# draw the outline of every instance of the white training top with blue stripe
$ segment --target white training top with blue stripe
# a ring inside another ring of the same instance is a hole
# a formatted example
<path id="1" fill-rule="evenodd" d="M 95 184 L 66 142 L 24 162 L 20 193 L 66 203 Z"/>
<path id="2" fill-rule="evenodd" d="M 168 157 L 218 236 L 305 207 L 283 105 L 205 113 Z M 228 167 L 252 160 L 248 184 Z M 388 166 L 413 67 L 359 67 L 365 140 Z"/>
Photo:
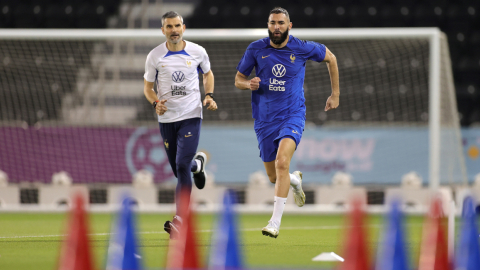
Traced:
<path id="1" fill-rule="evenodd" d="M 191 118 L 203 118 L 202 111 L 201 95 L 199 85 L 199 73 L 206 73 L 210 71 L 210 65 L 209 58 L 204 48 L 197 44 L 185 40 L 186 44 L 184 50 L 175 52 L 168 50 L 165 42 L 156 47 L 148 54 L 145 65 L 145 72 L 144 77 L 147 82 L 156 82 L 157 86 L 157 95 L 159 100 L 166 99 L 167 112 L 163 115 L 158 117 L 158 121 L 162 123 L 168 123 L 175 122 Z"/>

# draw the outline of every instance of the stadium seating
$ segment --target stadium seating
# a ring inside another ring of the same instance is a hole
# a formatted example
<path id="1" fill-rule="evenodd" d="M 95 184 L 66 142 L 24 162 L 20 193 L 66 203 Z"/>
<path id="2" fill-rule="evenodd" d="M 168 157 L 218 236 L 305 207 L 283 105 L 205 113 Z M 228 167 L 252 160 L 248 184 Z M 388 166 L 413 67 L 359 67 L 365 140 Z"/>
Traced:
<path id="1" fill-rule="evenodd" d="M 455 188 L 455 201 L 458 212 L 462 213 L 463 207 L 463 203 L 466 197 L 468 196 L 472 196 L 475 200 L 477 206 L 480 205 L 480 185 L 479 187 L 473 186 L 472 188 L 468 187 L 459 187 Z"/>
<path id="2" fill-rule="evenodd" d="M 475 177 L 473 185 L 470 187 L 459 187 L 455 188 L 455 200 L 457 207 L 460 211 L 462 211 L 464 198 L 465 199 L 467 196 L 471 196 L 475 199 L 477 207 L 480 209 L 480 173 L 475 176 Z"/>
<path id="3" fill-rule="evenodd" d="M 41 185 L 38 190 L 38 202 L 41 207 L 49 207 L 50 209 L 65 206 L 71 206 L 72 204 L 71 198 L 73 194 L 82 194 L 83 198 L 88 198 L 88 187 L 85 185 L 63 186 L 49 185 Z"/>
<path id="4" fill-rule="evenodd" d="M 157 191 L 155 188 L 145 187 L 132 187 L 132 185 L 109 185 L 107 189 L 107 204 L 111 206 L 119 205 L 122 200 L 123 196 L 128 193 L 132 198 L 137 205 L 138 205 L 139 209 L 144 209 L 156 204 L 157 204 Z"/>
<path id="5" fill-rule="evenodd" d="M 203 207 L 203 208 L 212 209 L 211 207 L 220 205 L 222 202 L 224 192 L 228 189 L 224 186 L 205 186 L 205 188 L 201 190 L 199 190 L 195 188 L 192 189 L 192 201 L 195 205 Z"/>
<path id="6" fill-rule="evenodd" d="M 78 4 L 78 2 L 69 0 L 61 0 L 55 1 L 51 0 L 43 1 L 37 1 L 33 0 L 27 1 L 18 1 L 6 0 L 0 3 L 0 12 L 2 15 L 0 19 L 0 27 L 5 28 L 101 28 L 106 28 L 106 18 L 115 13 L 118 8 L 118 2 L 109 0 L 96 0 L 82 1 L 82 4 Z"/>
<path id="7" fill-rule="evenodd" d="M 15 46 L 22 46 L 29 51 L 32 55 L 20 55 L 12 54 L 8 56 L 9 58 L 8 64 L 0 67 L 1 74 L 6 76 L 4 83 L 8 84 L 2 92 L 3 98 L 0 99 L 0 106 L 11 110 L 3 110 L 0 116 L 5 119 L 21 119 L 31 125 L 41 120 L 58 119 L 63 95 L 72 91 L 76 81 L 75 71 L 90 62 L 90 55 L 91 43 L 79 42 L 73 41 L 69 42 L 53 41 L 50 42 L 46 41 L 33 44 L 26 42 L 21 42 L 14 44 L 7 42 L 0 43 L 0 48 L 11 48 Z M 3 105 L 16 99 L 23 100 L 28 100 L 34 90 L 36 95 L 44 96 L 27 108 L 21 109 Z M 55 48 L 55 50 L 39 51 L 38 47 L 46 47 Z M 26 77 L 34 77 L 39 79 L 33 81 L 28 81 L 24 79 Z M 27 70 L 23 67 L 28 64 L 31 68 Z M 61 58 L 61 62 L 56 60 Z M 35 83 L 35 87 L 31 86 Z M 36 114 L 41 111 L 39 115 Z"/>
<path id="8" fill-rule="evenodd" d="M 325 186 L 321 186 L 315 189 L 315 204 L 325 205 L 329 205 L 341 209 L 345 209 L 350 202 L 352 198 L 357 198 L 366 204 L 367 200 L 367 192 L 366 188 L 362 187 L 345 187 Z"/>
<path id="9" fill-rule="evenodd" d="M 431 188 L 418 188 L 418 189 L 403 187 L 386 188 L 385 193 L 385 204 L 391 204 L 393 200 L 401 198 L 402 202 L 402 207 L 406 210 L 422 212 L 427 210 L 432 200 L 437 193 L 432 192 Z M 449 209 L 449 203 L 453 198 L 452 190 L 448 187 L 441 187 L 439 191 L 440 196 L 442 203 L 444 213 L 448 213 Z"/>
<path id="10" fill-rule="evenodd" d="M 82 4 L 78 9 L 76 13 L 76 28 L 106 28 L 106 15 L 105 6 L 98 4 L 99 5 Z"/>
<path id="11" fill-rule="evenodd" d="M 476 93 L 465 94 L 465 89 L 480 89 L 480 79 L 477 75 L 480 69 L 480 55 L 476 49 L 480 44 L 480 5 L 478 1 L 470 0 L 457 1 L 445 0 L 437 1 L 433 0 L 409 1 L 392 0 L 386 1 L 366 0 L 316 1 L 311 0 L 273 1 L 233 0 L 228 2 L 216 0 L 203 0 L 197 2 L 193 15 L 184 19 L 189 28 L 262 28 L 266 26 L 266 15 L 273 6 L 284 6 L 289 12 L 295 28 L 318 27 L 322 28 L 345 27 L 440 27 L 448 36 L 454 71 L 455 84 L 458 92 L 459 109 L 463 117 L 461 124 L 467 126 L 480 121 L 480 99 Z M 91 0 L 79 2 L 70 0 L 49 0 L 45 1 L 31 0 L 25 1 L 5 0 L 0 3 L 0 28 L 106 28 L 109 16 L 118 13 L 120 5 L 116 0 Z"/>
<path id="12" fill-rule="evenodd" d="M 15 185 L 10 185 L 12 186 L 0 187 L 0 209 L 2 209 L 14 207 L 18 207 L 20 203 L 20 189 L 19 187 Z"/>
<path id="13" fill-rule="evenodd" d="M 343 0 L 339 1 L 324 1 L 320 4 L 316 1 L 303 0 L 291 1 L 268 1 L 262 4 L 258 4 L 253 1 L 229 1 L 229 5 L 222 5 L 223 1 L 205 0 L 198 4 L 191 21 L 190 27 L 197 28 L 234 28 L 265 27 L 266 14 L 273 6 L 280 6 L 285 8 L 289 11 L 294 27 L 300 28 L 307 27 L 331 28 L 338 27 L 438 27 L 448 35 L 454 73 L 455 84 L 458 91 L 458 104 L 463 117 L 461 124 L 467 126 L 474 122 L 480 122 L 480 99 L 475 96 L 464 96 L 461 89 L 472 85 L 477 91 L 480 84 L 480 79 L 477 75 L 480 68 L 480 57 L 476 49 L 480 44 L 480 15 L 480 5 L 478 1 L 468 0 L 457 2 L 446 0 L 436 1 L 432 0 L 414 1 Z M 468 59 L 460 69 L 458 61 L 463 58 Z M 236 12 L 231 6 L 237 6 Z M 237 18 L 232 21 L 231 16 Z"/>
<path id="14" fill-rule="evenodd" d="M 248 186 L 246 190 L 246 204 L 259 205 L 273 205 L 274 199 L 273 194 L 275 194 L 275 188 L 272 184 L 270 187 L 268 187 L 260 189 L 256 187 Z M 295 202 L 293 197 L 292 192 L 289 192 L 289 196 L 287 198 L 286 204 L 289 205 L 295 205 Z"/>

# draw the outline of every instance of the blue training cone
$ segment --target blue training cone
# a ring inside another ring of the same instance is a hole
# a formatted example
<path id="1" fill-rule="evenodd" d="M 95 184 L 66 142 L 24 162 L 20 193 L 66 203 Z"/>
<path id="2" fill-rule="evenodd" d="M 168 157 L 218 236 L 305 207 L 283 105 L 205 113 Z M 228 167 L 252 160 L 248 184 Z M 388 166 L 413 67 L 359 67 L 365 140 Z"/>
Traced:
<path id="1" fill-rule="evenodd" d="M 137 248 L 137 241 L 135 237 L 134 216 L 131 209 L 132 199 L 126 196 L 122 203 L 122 208 L 117 220 L 116 225 L 112 233 L 108 250 L 107 266 L 106 270 L 138 270 L 142 269 L 139 255 Z"/>
<path id="2" fill-rule="evenodd" d="M 460 232 L 460 238 L 458 244 L 458 248 L 456 254 L 456 269 L 469 270 L 476 270 L 480 269 L 480 257 L 479 236 L 477 224 L 476 220 L 475 207 L 475 200 L 471 197 L 466 197 L 463 204 L 462 221 L 462 226 Z"/>
<path id="3" fill-rule="evenodd" d="M 242 253 L 240 248 L 236 214 L 233 208 L 235 201 L 235 195 L 233 191 L 227 190 L 224 196 L 223 207 L 223 211 L 220 216 L 219 221 L 214 238 L 214 242 L 212 251 L 210 255 L 209 269 L 243 269 L 243 262 Z"/>
<path id="4" fill-rule="evenodd" d="M 396 200 L 391 204 L 391 210 L 387 217 L 387 225 L 383 236 L 383 240 L 379 248 L 376 266 L 376 270 L 409 270 L 408 261 L 405 244 L 403 228 L 402 224 L 403 220 L 403 216 L 400 209 L 400 201 Z"/>

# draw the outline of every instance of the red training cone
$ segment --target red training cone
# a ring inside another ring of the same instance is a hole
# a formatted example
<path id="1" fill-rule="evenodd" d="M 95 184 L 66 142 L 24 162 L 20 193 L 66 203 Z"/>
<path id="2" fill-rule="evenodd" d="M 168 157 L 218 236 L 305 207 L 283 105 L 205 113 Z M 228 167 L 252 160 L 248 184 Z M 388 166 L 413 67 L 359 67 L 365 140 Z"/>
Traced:
<path id="1" fill-rule="evenodd" d="M 448 247 L 445 226 L 445 219 L 443 214 L 441 198 L 435 198 L 432 202 L 429 214 L 424 224 L 422 236 L 422 241 L 420 253 L 420 257 L 418 270 L 452 270 L 452 265 L 449 260 Z"/>
<path id="2" fill-rule="evenodd" d="M 89 243 L 87 225 L 87 216 L 84 207 L 84 198 L 79 194 L 74 197 L 74 205 L 70 215 L 68 234 L 62 248 L 59 263 L 59 270 L 90 270 L 94 269 Z"/>
<path id="3" fill-rule="evenodd" d="M 353 208 L 349 218 L 349 226 L 345 248 L 344 258 L 344 262 L 340 264 L 339 270 L 369 270 L 369 258 L 368 251 L 366 243 L 366 233 L 365 229 L 364 222 L 365 215 L 361 209 L 363 205 L 362 201 L 358 199 L 352 201 Z"/>
<path id="4" fill-rule="evenodd" d="M 182 224 L 180 228 L 178 236 L 175 240 L 170 240 L 166 268 L 169 269 L 198 269 L 200 268 L 194 224 L 194 215 L 190 208 L 190 193 L 182 190 L 180 197 L 181 201 L 179 214 L 182 219 Z"/>

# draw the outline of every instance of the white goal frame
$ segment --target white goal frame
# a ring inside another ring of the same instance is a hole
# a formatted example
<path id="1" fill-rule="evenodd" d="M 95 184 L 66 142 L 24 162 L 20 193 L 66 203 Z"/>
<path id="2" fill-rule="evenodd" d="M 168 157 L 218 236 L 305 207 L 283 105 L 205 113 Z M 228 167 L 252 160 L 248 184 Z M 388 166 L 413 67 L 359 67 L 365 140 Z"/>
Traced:
<path id="1" fill-rule="evenodd" d="M 304 39 L 358 39 L 373 38 L 377 39 L 414 38 L 421 38 L 429 41 L 429 160 L 429 184 L 432 189 L 438 189 L 440 185 L 440 148 L 441 140 L 440 136 L 441 128 L 440 109 L 441 103 L 440 99 L 441 61 L 441 41 L 447 37 L 437 28 L 370 28 L 348 29 L 294 29 L 290 31 L 294 36 Z M 0 29 L 0 39 L 33 40 L 81 40 L 107 40 L 111 39 L 118 40 L 148 40 L 157 39 L 163 42 L 165 39 L 160 29 L 70 29 L 66 30 L 54 29 Z M 184 36 L 187 40 L 243 40 L 255 40 L 266 36 L 266 29 L 187 29 Z M 455 95 L 450 100 L 456 109 Z M 451 64 L 448 69 L 447 76 L 451 76 Z M 462 153 L 459 154 L 463 160 Z"/>

